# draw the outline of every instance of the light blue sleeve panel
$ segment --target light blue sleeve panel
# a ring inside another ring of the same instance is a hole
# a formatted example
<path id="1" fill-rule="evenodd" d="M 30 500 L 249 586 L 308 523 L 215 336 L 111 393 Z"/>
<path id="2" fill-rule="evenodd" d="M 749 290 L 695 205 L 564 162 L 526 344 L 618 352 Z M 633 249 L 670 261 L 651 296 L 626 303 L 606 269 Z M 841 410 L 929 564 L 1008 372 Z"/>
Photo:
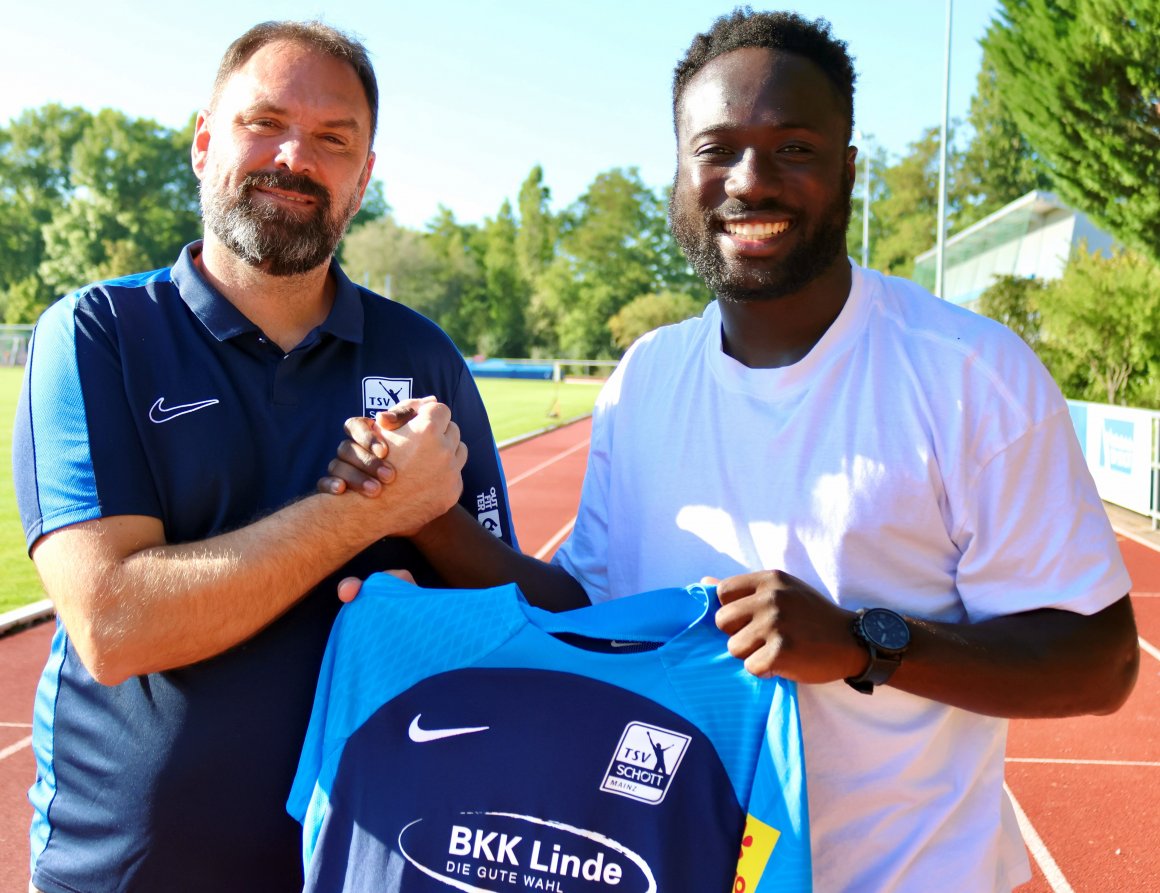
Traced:
<path id="1" fill-rule="evenodd" d="M 13 441 L 13 471 L 21 517 L 29 547 L 45 532 L 100 516 L 86 407 L 82 389 L 76 342 L 75 311 L 79 295 L 73 294 L 56 301 L 39 319 L 32 342 L 19 403 Z"/>
<path id="2" fill-rule="evenodd" d="M 506 640 L 526 620 L 516 606 L 519 592 L 512 586 L 483 590 L 433 590 L 419 588 L 387 574 L 376 574 L 366 579 L 357 598 L 339 610 L 322 663 L 314 703 L 296 776 L 286 805 L 290 814 L 304 824 L 304 848 L 309 854 L 325 811 L 326 801 L 346 740 L 383 704 L 418 681 L 468 662 Z M 389 631 L 389 646 L 384 648 L 383 631 Z"/>

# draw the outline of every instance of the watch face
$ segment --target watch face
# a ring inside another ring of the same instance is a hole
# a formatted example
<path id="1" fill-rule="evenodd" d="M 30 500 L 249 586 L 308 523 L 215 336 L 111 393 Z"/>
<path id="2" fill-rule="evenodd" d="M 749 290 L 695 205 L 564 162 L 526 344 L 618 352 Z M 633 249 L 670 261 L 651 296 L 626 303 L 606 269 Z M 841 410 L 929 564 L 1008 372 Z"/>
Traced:
<path id="1" fill-rule="evenodd" d="M 884 609 L 869 609 L 862 617 L 861 624 L 863 632 L 868 640 L 877 647 L 890 651 L 900 651 L 909 644 L 909 630 L 904 620 L 894 612 Z"/>

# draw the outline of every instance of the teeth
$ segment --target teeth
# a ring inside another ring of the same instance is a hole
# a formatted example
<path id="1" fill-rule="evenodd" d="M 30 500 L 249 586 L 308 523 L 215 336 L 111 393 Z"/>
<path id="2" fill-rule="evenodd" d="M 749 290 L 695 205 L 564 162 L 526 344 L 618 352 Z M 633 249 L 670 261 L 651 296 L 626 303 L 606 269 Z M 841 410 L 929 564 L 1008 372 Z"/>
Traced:
<path id="1" fill-rule="evenodd" d="M 725 223 L 724 228 L 727 233 L 748 238 L 767 238 L 785 232 L 790 226 L 788 220 L 774 223 Z"/>

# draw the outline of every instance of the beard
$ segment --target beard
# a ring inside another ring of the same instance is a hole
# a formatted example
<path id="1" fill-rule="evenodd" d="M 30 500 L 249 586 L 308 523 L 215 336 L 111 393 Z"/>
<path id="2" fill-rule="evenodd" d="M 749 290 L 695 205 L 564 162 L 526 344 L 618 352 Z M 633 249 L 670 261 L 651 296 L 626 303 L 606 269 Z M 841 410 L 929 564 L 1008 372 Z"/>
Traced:
<path id="1" fill-rule="evenodd" d="M 670 195 L 668 213 L 671 232 L 695 272 L 721 300 L 739 302 L 773 300 L 795 293 L 830 269 L 835 259 L 846 254 L 846 235 L 851 212 L 850 179 L 844 168 L 839 196 L 825 208 L 814 223 L 807 226 L 799 243 L 773 268 L 760 267 L 755 259 L 727 261 L 717 241 L 718 222 L 744 213 L 788 211 L 774 201 L 765 201 L 752 205 L 736 200 L 729 200 L 716 209 L 701 208 L 682 194 L 676 181 Z"/>
<path id="2" fill-rule="evenodd" d="M 312 270 L 329 261 L 360 203 L 357 191 L 341 214 L 333 215 L 330 193 L 321 185 L 304 175 L 278 170 L 249 173 L 234 190 L 212 187 L 203 179 L 199 186 L 202 214 L 205 225 L 230 251 L 250 266 L 261 267 L 270 275 L 279 277 L 298 275 Z M 296 192 L 317 200 L 305 218 L 267 201 L 255 201 L 254 194 L 257 188 L 275 188 Z"/>

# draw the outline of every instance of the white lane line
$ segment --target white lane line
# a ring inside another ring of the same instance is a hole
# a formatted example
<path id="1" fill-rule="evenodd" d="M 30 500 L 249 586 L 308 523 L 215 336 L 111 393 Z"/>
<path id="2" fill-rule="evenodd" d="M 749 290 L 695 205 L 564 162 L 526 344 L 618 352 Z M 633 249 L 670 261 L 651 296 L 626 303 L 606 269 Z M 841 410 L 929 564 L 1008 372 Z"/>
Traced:
<path id="1" fill-rule="evenodd" d="M 1075 893 L 1052 857 L 1048 849 L 1034 828 L 1009 787 L 1004 783 L 1004 788 L 1013 806 L 1024 841 L 1054 893 Z"/>
<path id="2" fill-rule="evenodd" d="M 32 741 L 32 736 L 30 735 L 5 748 L 0 751 L 0 761 L 1 761 L 31 745 Z"/>
<path id="3" fill-rule="evenodd" d="M 1131 591 L 1130 595 L 1133 598 L 1144 598 L 1142 599 L 1160 598 L 1160 592 L 1143 592 Z"/>
<path id="4" fill-rule="evenodd" d="M 1155 659 L 1160 660 L 1160 649 L 1140 637 L 1139 642 L 1141 649 L 1148 653 Z"/>
<path id="5" fill-rule="evenodd" d="M 0 728 L 25 728 L 32 729 L 32 723 L 22 722 L 18 723 L 16 722 L 0 722 Z"/>
<path id="6" fill-rule="evenodd" d="M 1043 764 L 1087 765 L 1133 767 L 1160 768 L 1160 761 L 1101 760 L 1085 759 L 1037 758 L 1019 758 L 1007 757 L 1005 762 L 1012 763 Z"/>
<path id="7" fill-rule="evenodd" d="M 569 534 L 573 528 L 577 517 L 573 517 L 559 530 L 553 536 L 541 549 L 536 552 L 534 557 L 541 560 L 546 560 L 546 558 Z"/>
<path id="8" fill-rule="evenodd" d="M 586 439 L 581 442 L 515 477 L 508 480 L 507 485 L 509 488 L 570 455 L 582 449 L 586 449 L 590 443 L 589 439 Z"/>

